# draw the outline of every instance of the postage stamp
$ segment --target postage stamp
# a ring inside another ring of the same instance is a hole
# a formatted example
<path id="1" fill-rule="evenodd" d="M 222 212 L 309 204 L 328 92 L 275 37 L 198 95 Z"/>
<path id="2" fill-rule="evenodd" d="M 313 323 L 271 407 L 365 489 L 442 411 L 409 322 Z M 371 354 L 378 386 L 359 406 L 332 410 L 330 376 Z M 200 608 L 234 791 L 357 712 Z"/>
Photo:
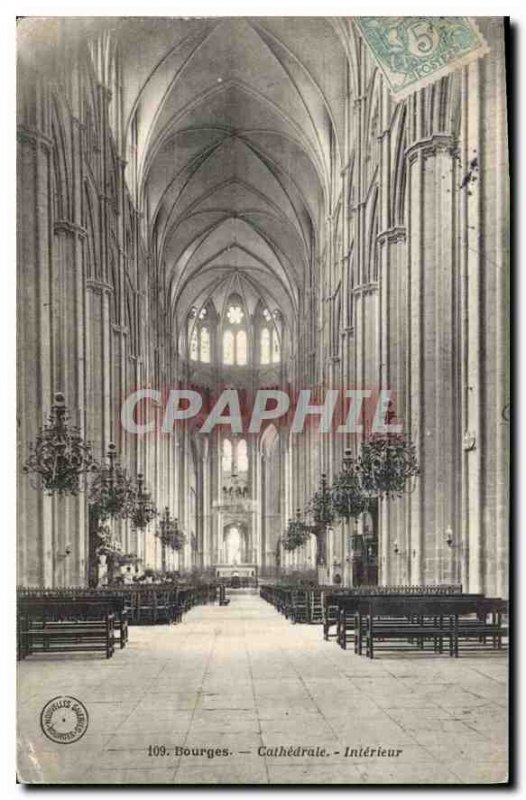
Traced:
<path id="1" fill-rule="evenodd" d="M 385 77 L 394 99 L 398 100 L 482 56 L 489 52 L 489 47 L 474 21 L 466 17 L 356 17 L 355 22 L 372 55 Z"/>

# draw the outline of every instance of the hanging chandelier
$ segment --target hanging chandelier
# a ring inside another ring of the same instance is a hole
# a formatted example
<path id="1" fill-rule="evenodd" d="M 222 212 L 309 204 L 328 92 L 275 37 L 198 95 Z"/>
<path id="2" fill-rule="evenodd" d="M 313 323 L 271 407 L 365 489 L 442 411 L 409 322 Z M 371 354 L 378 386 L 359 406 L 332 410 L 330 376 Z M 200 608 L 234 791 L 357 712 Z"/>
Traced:
<path id="1" fill-rule="evenodd" d="M 301 518 L 301 510 L 297 508 L 295 518 L 289 519 L 286 531 L 282 540 L 284 550 L 291 551 L 303 545 L 309 539 L 310 533 L 309 526 L 305 524 Z"/>
<path id="2" fill-rule="evenodd" d="M 147 526 L 158 514 L 157 510 L 149 492 L 145 491 L 144 486 L 144 477 L 142 473 L 138 473 L 137 478 L 137 484 L 135 494 L 135 500 L 133 508 L 130 515 L 131 522 L 133 527 L 139 529 L 144 530 Z"/>
<path id="3" fill-rule="evenodd" d="M 410 479 L 417 476 L 419 472 L 415 446 L 405 434 L 390 434 L 388 435 L 375 435 L 362 443 L 357 466 L 363 491 L 371 497 L 390 498 L 401 496 L 410 489 L 409 483 Z"/>
<path id="4" fill-rule="evenodd" d="M 178 520 L 176 517 L 174 520 L 174 528 L 169 545 L 173 550 L 178 551 L 182 550 L 186 541 L 186 537 L 183 531 L 179 528 L 178 524 Z"/>
<path id="5" fill-rule="evenodd" d="M 171 517 L 169 507 L 165 507 L 159 523 L 159 531 L 155 534 L 160 540 L 163 546 L 168 546 L 172 549 L 177 551 L 182 549 L 186 540 L 184 533 L 178 528 L 178 519 Z"/>
<path id="6" fill-rule="evenodd" d="M 332 502 L 335 513 L 340 518 L 347 520 L 352 518 L 357 519 L 364 512 L 368 509 L 369 502 L 369 498 L 365 495 L 361 485 L 360 476 L 356 466 L 350 449 L 346 449 L 344 455 L 342 466 L 342 470 L 335 478 L 331 486 Z"/>
<path id="7" fill-rule="evenodd" d="M 332 494 L 327 481 L 327 477 L 324 472 L 321 476 L 320 487 L 314 494 L 308 506 L 308 512 L 312 515 L 313 521 L 313 528 L 316 530 L 323 530 L 332 524 L 336 517 L 336 513 L 333 503 Z"/>
<path id="8" fill-rule="evenodd" d="M 136 493 L 133 484 L 126 471 L 117 460 L 117 450 L 115 444 L 109 443 L 107 453 L 107 463 L 97 467 L 96 473 L 91 485 L 89 498 L 91 507 L 99 520 L 105 520 L 109 518 L 130 518 L 135 507 Z"/>
<path id="9" fill-rule="evenodd" d="M 49 417 L 43 428 L 41 428 L 34 443 L 30 445 L 30 454 L 23 468 L 24 473 L 32 475 L 34 479 L 33 486 L 49 495 L 77 495 L 81 489 L 80 476 L 92 469 L 93 459 L 90 444 L 83 441 L 79 428 L 69 424 L 69 417 L 63 393 L 56 393 Z"/>

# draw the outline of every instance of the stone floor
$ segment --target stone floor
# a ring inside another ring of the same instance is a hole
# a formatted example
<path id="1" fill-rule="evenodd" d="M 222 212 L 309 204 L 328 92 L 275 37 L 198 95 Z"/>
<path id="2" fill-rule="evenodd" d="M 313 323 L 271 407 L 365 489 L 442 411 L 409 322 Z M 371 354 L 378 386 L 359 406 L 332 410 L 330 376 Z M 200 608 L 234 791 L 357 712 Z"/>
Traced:
<path id="1" fill-rule="evenodd" d="M 501 653 L 474 654 L 454 660 L 446 656 L 384 654 L 372 661 L 323 640 L 320 626 L 292 625 L 255 594 L 234 594 L 228 607 L 195 607 L 178 626 L 131 627 L 129 645 L 109 660 L 93 655 L 34 657 L 19 664 L 19 777 L 22 782 L 51 783 L 291 784 L 308 783 L 489 783 L 507 780 L 506 657 Z M 40 714 L 47 701 L 59 695 L 72 695 L 83 702 L 89 713 L 89 729 L 77 743 L 53 744 L 40 730 Z M 167 756 L 148 755 L 148 745 L 166 745 Z M 283 746 L 286 755 L 258 754 L 262 747 L 274 752 Z M 176 755 L 178 747 L 197 749 L 197 754 Z M 288 747 L 308 749 L 303 755 L 288 754 Z M 217 749 L 227 751 L 228 755 L 208 755 Z"/>

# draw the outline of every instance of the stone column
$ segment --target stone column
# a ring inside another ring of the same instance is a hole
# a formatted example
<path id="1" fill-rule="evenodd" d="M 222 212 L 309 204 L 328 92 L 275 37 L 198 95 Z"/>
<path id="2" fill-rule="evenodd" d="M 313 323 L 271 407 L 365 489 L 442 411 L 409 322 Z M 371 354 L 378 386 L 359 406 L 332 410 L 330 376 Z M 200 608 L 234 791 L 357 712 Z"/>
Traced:
<path id="1" fill-rule="evenodd" d="M 397 226 L 381 232 L 378 237 L 380 281 L 379 305 L 380 337 L 380 388 L 390 390 L 397 419 L 407 428 L 406 411 L 406 390 L 407 380 L 406 357 L 407 342 L 406 325 L 408 296 L 406 232 L 404 227 Z M 382 501 L 379 505 L 379 582 L 384 585 L 394 584 L 392 549 L 396 541 L 399 547 L 400 554 L 397 560 L 398 582 L 410 583 L 412 558 L 406 514 L 407 498 Z"/>
<path id="2" fill-rule="evenodd" d="M 449 557 L 445 534 L 449 526 L 459 529 L 460 429 L 458 414 L 460 399 L 457 369 L 459 328 L 458 307 L 458 268 L 456 256 L 458 174 L 453 153 L 454 140 L 448 134 L 435 134 L 415 140 L 407 150 L 408 188 L 408 233 L 410 336 L 409 386 L 407 415 L 410 422 L 409 434 L 416 444 L 421 474 L 411 498 L 410 545 L 412 562 L 411 577 L 414 584 L 445 581 L 444 565 Z M 412 97 L 419 120 L 424 118 L 422 105 L 425 101 L 425 92 Z"/>
<path id="3" fill-rule="evenodd" d="M 461 300 L 462 336 L 463 484 L 462 529 L 453 529 L 455 554 L 462 554 L 462 582 L 469 591 L 481 591 L 491 595 L 507 595 L 509 524 L 508 520 L 510 387 L 509 381 L 509 189 L 506 123 L 506 97 L 503 29 L 501 20 L 489 18 L 482 21 L 482 30 L 490 46 L 489 55 L 463 69 L 461 92 L 462 121 L 458 157 L 462 171 L 460 192 L 462 288 Z"/>
<path id="4" fill-rule="evenodd" d="M 55 390 L 64 393 L 72 424 L 78 426 L 84 436 L 85 366 L 84 358 L 85 346 L 83 247 L 86 232 L 79 224 L 57 219 L 54 224 L 53 255 L 52 267 L 53 275 L 53 284 L 51 311 L 53 335 L 52 365 Z M 85 495 L 82 493 L 76 497 L 54 497 L 53 510 L 55 548 L 60 557 L 54 582 L 57 586 L 82 585 L 87 577 L 87 552 L 88 538 Z M 70 555 L 65 555 L 67 547 L 72 549 Z M 81 478 L 85 486 L 87 479 Z"/>
<path id="5" fill-rule="evenodd" d="M 39 430 L 50 410 L 53 398 L 53 386 L 51 370 L 51 322 L 50 318 L 51 288 L 50 171 L 52 142 L 42 129 L 44 113 L 37 113 L 44 102 L 40 88 L 34 87 L 34 96 L 27 102 L 35 112 L 30 124 L 20 124 L 17 129 L 17 255 L 19 274 L 19 295 L 17 315 L 18 374 L 18 444 L 19 448 L 18 475 L 18 582 L 31 585 L 52 586 L 54 576 L 54 549 L 51 499 L 33 488 L 29 477 L 20 471 L 27 457 L 29 443 L 34 441 Z"/>

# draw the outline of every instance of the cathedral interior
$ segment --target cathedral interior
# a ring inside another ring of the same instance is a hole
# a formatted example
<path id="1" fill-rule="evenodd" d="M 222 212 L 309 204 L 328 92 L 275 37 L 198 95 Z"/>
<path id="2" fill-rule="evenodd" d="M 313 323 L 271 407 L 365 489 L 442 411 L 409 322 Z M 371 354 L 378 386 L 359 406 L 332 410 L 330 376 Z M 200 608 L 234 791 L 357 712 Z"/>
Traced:
<path id="1" fill-rule="evenodd" d="M 507 582 L 507 192 L 503 39 L 499 21 L 481 22 L 492 53 L 478 65 L 443 79 L 395 104 L 350 19 L 58 19 L 19 34 L 18 125 L 19 157 L 19 436 L 21 464 L 58 392 L 63 393 L 70 417 L 101 461 L 111 441 L 131 476 L 141 472 L 159 510 L 167 506 L 186 535 L 183 549 L 169 554 L 169 567 L 182 572 L 244 565 L 246 573 L 273 576 L 280 570 L 312 571 L 323 584 L 338 578 L 345 587 L 369 580 L 383 584 L 461 583 L 467 589 L 504 595 Z M 317 565 L 314 537 L 292 552 L 282 550 L 280 537 L 297 508 L 304 509 L 325 473 L 329 480 L 340 471 L 345 447 L 356 447 L 356 437 L 320 433 L 314 424 L 295 435 L 284 424 L 268 425 L 257 435 L 238 434 L 222 424 L 206 435 L 177 427 L 169 436 L 130 436 L 120 425 L 121 404 L 136 387 L 167 387 L 194 386 L 216 398 L 225 386 L 252 394 L 261 387 L 388 387 L 418 455 L 419 476 L 405 496 L 378 500 L 358 519 L 334 524 L 327 532 L 325 563 Z M 19 583 L 56 586 L 84 585 L 91 570 L 87 495 L 48 498 L 20 474 Z M 146 568 L 161 569 L 161 544 L 153 533 L 116 520 L 111 535 Z"/>
<path id="2" fill-rule="evenodd" d="M 353 590 L 365 587 L 459 587 L 463 593 L 508 597 L 509 281 L 509 186 L 503 21 L 487 17 L 477 22 L 490 47 L 488 55 L 395 102 L 352 18 L 76 18 L 24 19 L 18 33 L 17 121 L 18 363 L 18 586 L 36 589 L 98 588 L 212 581 L 235 592 L 220 613 L 237 615 L 235 589 L 246 590 L 245 602 L 262 603 L 254 588 L 264 585 L 273 605 L 280 601 L 272 588 L 286 583 Z M 333 388 L 392 392 L 387 417 L 402 421 L 404 435 L 398 440 L 417 464 L 399 492 L 373 492 L 356 513 L 330 516 L 317 526 L 312 517 L 347 461 L 356 464 L 368 432 L 322 431 L 317 414 L 299 431 L 285 417 L 266 423 L 256 433 L 225 422 L 203 432 L 193 423 L 163 427 L 166 396 L 178 386 L 200 393 L 209 407 L 226 390 L 236 390 L 250 408 L 259 390 L 312 391 L 312 402 Z M 73 474 L 49 473 L 44 444 L 67 425 Z M 151 425 L 130 432 L 121 421 L 126 400 L 137 391 L 158 392 L 163 401 L 136 408 Z M 140 511 L 107 510 L 109 488 L 139 498 Z M 159 659 L 163 646 L 155 625 L 137 634 Z M 192 693 L 192 639 L 186 628 L 186 684 Z M 133 688 L 131 650 L 116 653 Z M 26 679 L 53 680 L 51 661 Z M 305 648 L 314 647 L 313 629 L 301 628 Z M 239 662 L 221 664 L 242 671 L 247 666 L 233 639 Z M 398 676 L 381 674 L 392 692 Z"/>

